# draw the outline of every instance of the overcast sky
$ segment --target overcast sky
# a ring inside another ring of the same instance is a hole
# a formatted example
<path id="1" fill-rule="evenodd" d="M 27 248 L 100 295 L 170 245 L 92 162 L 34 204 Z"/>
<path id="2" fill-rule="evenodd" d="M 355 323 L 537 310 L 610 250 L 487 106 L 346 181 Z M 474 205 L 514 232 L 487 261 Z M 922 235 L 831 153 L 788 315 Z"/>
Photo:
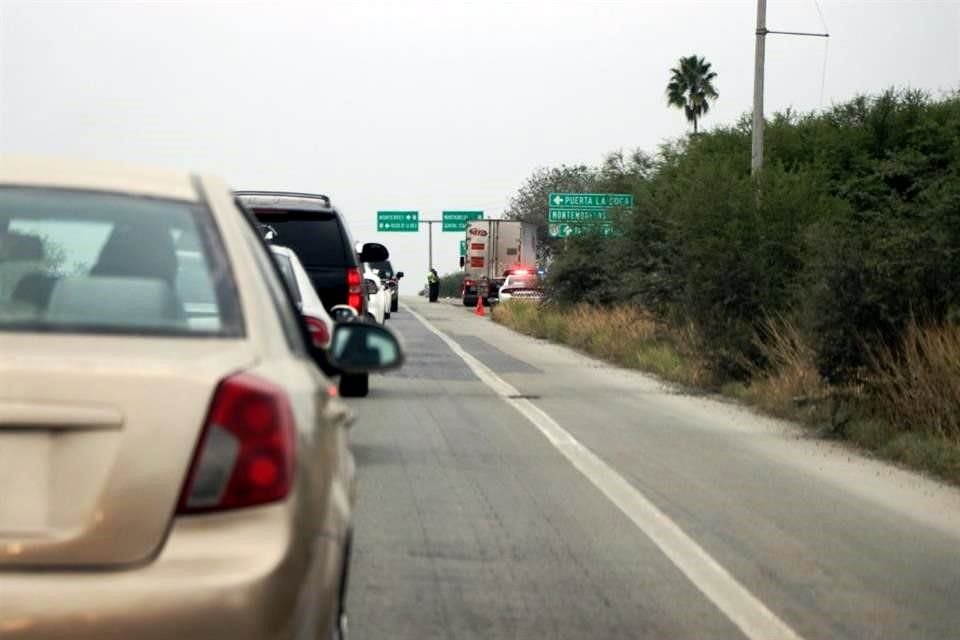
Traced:
<path id="1" fill-rule="evenodd" d="M 697 53 L 714 64 L 720 98 L 703 125 L 730 124 L 752 107 L 755 1 L 495 2 L 161 2 L 0 1 L 0 152 L 90 157 L 187 168 L 222 175 L 235 187 L 327 192 L 345 212 L 357 240 L 381 240 L 392 250 L 395 268 L 409 272 L 409 292 L 426 271 L 426 234 L 375 234 L 377 209 L 419 210 L 422 219 L 438 217 L 443 209 L 481 209 L 496 218 L 522 182 L 536 167 L 599 162 L 607 151 L 639 147 L 649 151 L 688 130 L 681 113 L 667 108 L 663 94 L 670 68 L 680 56 Z M 770 35 L 767 45 L 766 110 L 809 110 L 895 85 L 947 92 L 960 86 L 960 3 L 947 1 L 820 1 L 830 40 Z M 822 32 L 823 24 L 813 0 L 768 0 L 769 29 Z M 456 270 L 459 235 L 436 230 L 434 241 L 435 264 L 441 273 Z"/>

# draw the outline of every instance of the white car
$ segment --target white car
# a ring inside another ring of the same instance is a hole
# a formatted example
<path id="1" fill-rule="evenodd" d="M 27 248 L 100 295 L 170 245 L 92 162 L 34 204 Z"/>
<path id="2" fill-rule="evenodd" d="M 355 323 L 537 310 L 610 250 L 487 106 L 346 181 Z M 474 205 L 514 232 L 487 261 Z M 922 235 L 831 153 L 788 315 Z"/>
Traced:
<path id="1" fill-rule="evenodd" d="M 499 289 L 499 301 L 503 302 L 511 300 L 525 300 L 538 302 L 544 299 L 544 291 L 542 281 L 536 275 L 528 274 L 516 274 L 508 276 Z"/>
<path id="2" fill-rule="evenodd" d="M 383 282 L 378 272 L 373 269 L 369 263 L 364 263 L 364 283 L 368 298 L 368 316 L 378 324 L 384 324 L 386 320 L 390 317 L 390 304 L 391 294 Z"/>
<path id="3" fill-rule="evenodd" d="M 306 323 L 313 341 L 315 345 L 324 349 L 329 349 L 333 328 L 333 322 L 313 287 L 305 270 L 295 253 L 287 247 L 271 245 L 272 252 L 280 270 Z"/>

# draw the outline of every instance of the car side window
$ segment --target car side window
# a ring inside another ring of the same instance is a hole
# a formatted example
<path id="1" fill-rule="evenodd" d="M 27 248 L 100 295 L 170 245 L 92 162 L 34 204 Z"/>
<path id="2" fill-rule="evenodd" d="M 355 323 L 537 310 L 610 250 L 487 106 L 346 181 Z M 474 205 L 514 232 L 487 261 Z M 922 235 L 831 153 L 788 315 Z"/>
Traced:
<path id="1" fill-rule="evenodd" d="M 286 340 L 291 351 L 302 357 L 309 357 L 300 325 L 291 297 L 282 280 L 277 266 L 272 261 L 270 251 L 261 239 L 257 236 L 251 222 L 251 217 L 247 214 L 248 224 L 244 232 L 245 238 L 253 254 L 256 265 L 266 282 L 274 308 L 279 318 Z"/>

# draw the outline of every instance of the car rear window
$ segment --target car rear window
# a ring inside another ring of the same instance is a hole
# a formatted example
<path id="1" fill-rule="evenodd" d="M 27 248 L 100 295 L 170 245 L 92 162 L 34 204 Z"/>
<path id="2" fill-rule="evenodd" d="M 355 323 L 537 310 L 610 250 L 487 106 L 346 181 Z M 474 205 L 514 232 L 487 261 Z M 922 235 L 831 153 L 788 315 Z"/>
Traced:
<path id="1" fill-rule="evenodd" d="M 525 277 L 509 276 L 504 286 L 518 288 L 542 288 L 542 283 L 538 278 L 532 277 Z"/>
<path id="2" fill-rule="evenodd" d="M 382 261 L 380 262 L 375 262 L 369 263 L 372 269 L 379 272 L 383 278 L 390 278 L 394 277 L 394 273 L 390 261 Z"/>
<path id="3" fill-rule="evenodd" d="M 235 288 L 224 252 L 209 211 L 202 204 L 141 197 L 125 194 L 40 188 L 0 187 L 0 330 L 234 336 L 242 335 L 242 322 Z"/>
<path id="4" fill-rule="evenodd" d="M 253 211 L 259 222 L 272 228 L 275 234 L 271 241 L 276 244 L 288 247 L 295 253 L 305 268 L 318 267 L 343 267 L 348 266 L 345 244 L 336 215 L 332 213 L 287 211 L 267 209 L 254 209 Z"/>

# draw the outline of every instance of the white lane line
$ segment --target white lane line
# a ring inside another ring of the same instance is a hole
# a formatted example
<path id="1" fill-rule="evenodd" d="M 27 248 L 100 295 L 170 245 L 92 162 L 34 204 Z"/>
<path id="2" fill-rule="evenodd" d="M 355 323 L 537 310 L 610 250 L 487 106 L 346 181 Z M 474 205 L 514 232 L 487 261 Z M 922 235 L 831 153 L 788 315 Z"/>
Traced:
<path id="1" fill-rule="evenodd" d="M 454 340 L 439 330 L 406 304 L 408 312 L 443 341 L 461 358 L 479 379 L 538 428 L 551 444 L 561 452 L 584 476 L 616 505 L 674 564 L 699 590 L 751 640 L 801 640 L 801 636 L 762 603 L 634 486 L 576 439 L 545 412 L 527 399 L 514 397 L 520 395 L 516 389 L 467 352 Z"/>

